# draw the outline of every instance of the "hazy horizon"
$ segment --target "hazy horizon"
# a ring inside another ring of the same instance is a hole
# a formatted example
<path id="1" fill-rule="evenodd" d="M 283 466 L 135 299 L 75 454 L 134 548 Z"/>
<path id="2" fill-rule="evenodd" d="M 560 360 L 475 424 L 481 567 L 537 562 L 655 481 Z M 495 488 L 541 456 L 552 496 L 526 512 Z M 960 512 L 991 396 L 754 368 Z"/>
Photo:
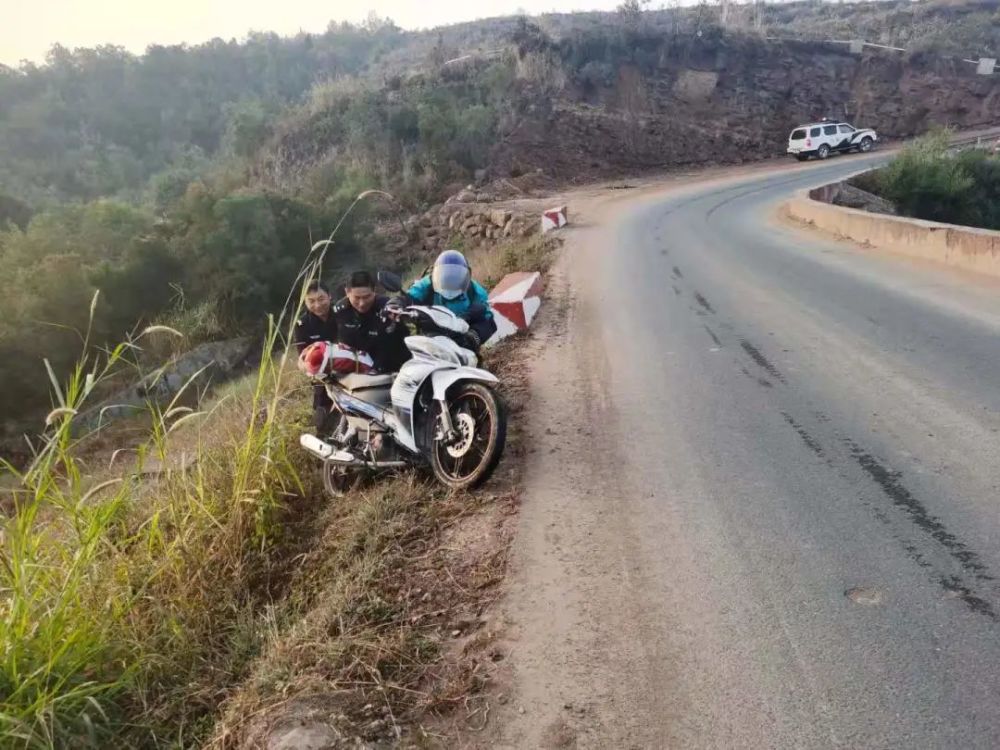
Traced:
<path id="1" fill-rule="evenodd" d="M 474 5 L 456 0 L 447 0 L 422 5 L 411 0 L 370 0 L 362 5 L 352 4 L 349 10 L 341 0 L 326 3 L 315 0 L 290 0 L 284 3 L 248 4 L 234 0 L 177 0 L 141 10 L 126 0 L 94 0 L 90 4 L 72 0 L 50 0 L 43 5 L 23 5 L 9 15 L 0 30 L 0 63 L 16 68 L 23 61 L 43 63 L 48 52 L 56 44 L 69 48 L 91 48 L 107 44 L 123 47 L 133 53 L 142 54 L 149 45 L 201 44 L 214 38 L 243 39 L 252 31 L 273 32 L 286 36 L 303 32 L 322 33 L 331 21 L 362 22 L 372 11 L 408 30 L 417 30 L 522 12 L 532 14 L 614 9 L 621 0 L 482 0 Z"/>

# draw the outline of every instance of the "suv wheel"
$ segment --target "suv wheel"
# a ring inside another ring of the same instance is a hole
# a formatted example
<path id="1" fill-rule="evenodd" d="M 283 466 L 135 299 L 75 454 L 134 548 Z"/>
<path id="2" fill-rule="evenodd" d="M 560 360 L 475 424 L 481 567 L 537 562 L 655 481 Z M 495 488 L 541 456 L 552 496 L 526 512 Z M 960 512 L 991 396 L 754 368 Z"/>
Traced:
<path id="1" fill-rule="evenodd" d="M 817 151 L 817 155 L 819 159 L 824 160 L 829 156 L 830 150 L 829 146 L 826 144 L 821 144 Z"/>
<path id="2" fill-rule="evenodd" d="M 862 153 L 866 153 L 872 150 L 873 144 L 873 140 L 869 137 L 865 136 L 862 140 L 860 144 L 860 150 Z"/>

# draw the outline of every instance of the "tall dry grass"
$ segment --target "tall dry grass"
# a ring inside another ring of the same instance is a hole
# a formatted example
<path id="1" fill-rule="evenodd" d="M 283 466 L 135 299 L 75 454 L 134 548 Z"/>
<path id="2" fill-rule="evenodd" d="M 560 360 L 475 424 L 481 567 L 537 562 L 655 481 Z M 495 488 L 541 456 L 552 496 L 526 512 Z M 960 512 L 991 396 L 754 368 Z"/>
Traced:
<path id="1" fill-rule="evenodd" d="M 178 405 L 194 376 L 169 404 L 148 403 L 151 427 L 144 439 L 115 453 L 115 462 L 96 479 L 81 455 L 81 445 L 94 434 L 81 435 L 75 420 L 105 381 L 130 362 L 137 364 L 142 347 L 156 337 L 180 335 L 168 326 L 155 326 L 107 351 L 94 348 L 84 333 L 82 353 L 73 371 L 61 382 L 45 362 L 55 404 L 27 468 L 0 462 L 5 515 L 0 520 L 0 748 L 190 747 L 200 741 L 211 728 L 213 713 L 229 688 L 241 679 L 277 624 L 273 605 L 287 577 L 287 539 L 295 505 L 306 493 L 296 461 L 297 409 L 291 400 L 290 358 L 286 348 L 306 282 L 319 275 L 344 216 L 329 238 L 312 245 L 279 318 L 269 318 L 259 370 L 200 412 Z M 187 468 L 169 469 L 180 450 L 194 457 Z M 165 469 L 152 480 L 143 471 L 154 461 Z M 349 210 L 374 193 L 360 194 Z"/>

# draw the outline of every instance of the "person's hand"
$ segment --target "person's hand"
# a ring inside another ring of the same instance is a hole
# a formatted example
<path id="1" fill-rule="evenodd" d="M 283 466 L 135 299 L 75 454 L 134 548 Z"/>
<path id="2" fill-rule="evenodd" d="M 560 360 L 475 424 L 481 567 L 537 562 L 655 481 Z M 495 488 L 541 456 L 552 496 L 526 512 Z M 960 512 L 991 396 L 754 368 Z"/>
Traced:
<path id="1" fill-rule="evenodd" d="M 388 301 L 383 309 L 384 314 L 393 320 L 398 320 L 406 304 L 406 300 L 398 296 L 392 298 Z"/>
<path id="2" fill-rule="evenodd" d="M 487 312 L 487 306 L 481 303 L 472 303 L 462 317 L 469 322 L 478 322 L 484 318 Z"/>
<path id="3" fill-rule="evenodd" d="M 389 321 L 396 321 L 399 316 L 400 308 L 394 304 L 391 299 L 386 305 L 382 307 L 378 314 L 383 319 Z"/>

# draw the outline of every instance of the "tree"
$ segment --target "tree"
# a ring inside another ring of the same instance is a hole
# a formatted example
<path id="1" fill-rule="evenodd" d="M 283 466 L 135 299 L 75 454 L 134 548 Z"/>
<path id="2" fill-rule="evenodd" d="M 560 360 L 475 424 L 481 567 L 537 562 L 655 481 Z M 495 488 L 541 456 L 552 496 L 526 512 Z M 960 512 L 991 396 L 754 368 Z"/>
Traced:
<path id="1" fill-rule="evenodd" d="M 150 322 L 162 311 L 168 308 L 174 293 L 172 285 L 180 283 L 185 277 L 183 265 L 171 252 L 164 239 L 153 236 L 137 238 L 118 262 L 102 261 L 87 275 L 90 286 L 101 290 L 102 303 L 105 307 L 100 324 L 112 340 L 123 338 L 125 333 Z"/>
<path id="2" fill-rule="evenodd" d="M 649 4 L 650 0 L 625 0 L 617 6 L 616 11 L 619 16 L 626 25 L 632 28 L 638 27 L 641 21 L 644 9 Z"/>
<path id="3" fill-rule="evenodd" d="M 217 193 L 205 185 L 196 183 L 190 187 L 181 207 L 173 219 L 178 225 L 169 240 L 173 254 L 184 266 L 183 286 L 193 305 L 205 300 L 215 302 L 224 313 L 242 323 L 259 322 L 264 314 L 279 310 L 303 261 L 315 239 L 323 237 L 331 228 L 324 212 L 298 200 L 267 192 L 243 190 L 231 194 Z M 337 244 L 346 250 L 352 243 L 349 226 Z"/>
<path id="4" fill-rule="evenodd" d="M 29 206 L 13 197 L 0 193 L 0 229 L 1 231 L 8 222 L 21 229 L 25 228 L 33 213 Z"/>
<path id="5" fill-rule="evenodd" d="M 370 10 L 362 26 L 363 30 L 368 33 L 374 35 L 387 32 L 391 34 L 398 33 L 399 29 L 391 18 L 387 17 L 380 17 L 375 10 Z"/>
<path id="6" fill-rule="evenodd" d="M 260 148 L 272 132 L 271 118 L 259 98 L 226 105 L 224 109 L 227 122 L 224 143 L 227 151 L 241 158 L 248 159 Z"/>
<path id="7" fill-rule="evenodd" d="M 10 226 L 0 234 L 0 349 L 10 355 L 1 368 L 0 410 L 15 418 L 45 407 L 49 400 L 47 379 L 38 377 L 43 356 L 50 361 L 57 375 L 62 377 L 81 353 L 82 338 L 77 334 L 91 325 L 91 345 L 100 346 L 118 341 L 141 320 L 148 321 L 169 304 L 171 283 L 182 279 L 183 269 L 158 232 L 153 217 L 134 207 L 111 201 L 101 201 L 90 204 L 60 207 L 36 214 L 23 230 Z M 102 291 L 91 322 L 91 302 L 97 289 Z"/>
<path id="8" fill-rule="evenodd" d="M 624 66 L 620 69 L 617 90 L 619 107 L 623 112 L 625 119 L 625 125 L 623 136 L 626 147 L 633 155 L 640 153 L 644 143 L 642 116 L 649 110 L 649 98 L 641 72 L 635 66 Z"/>
<path id="9" fill-rule="evenodd" d="M 448 52 L 445 46 L 443 34 L 439 33 L 435 44 L 431 51 L 429 58 L 429 62 L 434 68 L 438 68 L 446 62 L 449 58 Z"/>

